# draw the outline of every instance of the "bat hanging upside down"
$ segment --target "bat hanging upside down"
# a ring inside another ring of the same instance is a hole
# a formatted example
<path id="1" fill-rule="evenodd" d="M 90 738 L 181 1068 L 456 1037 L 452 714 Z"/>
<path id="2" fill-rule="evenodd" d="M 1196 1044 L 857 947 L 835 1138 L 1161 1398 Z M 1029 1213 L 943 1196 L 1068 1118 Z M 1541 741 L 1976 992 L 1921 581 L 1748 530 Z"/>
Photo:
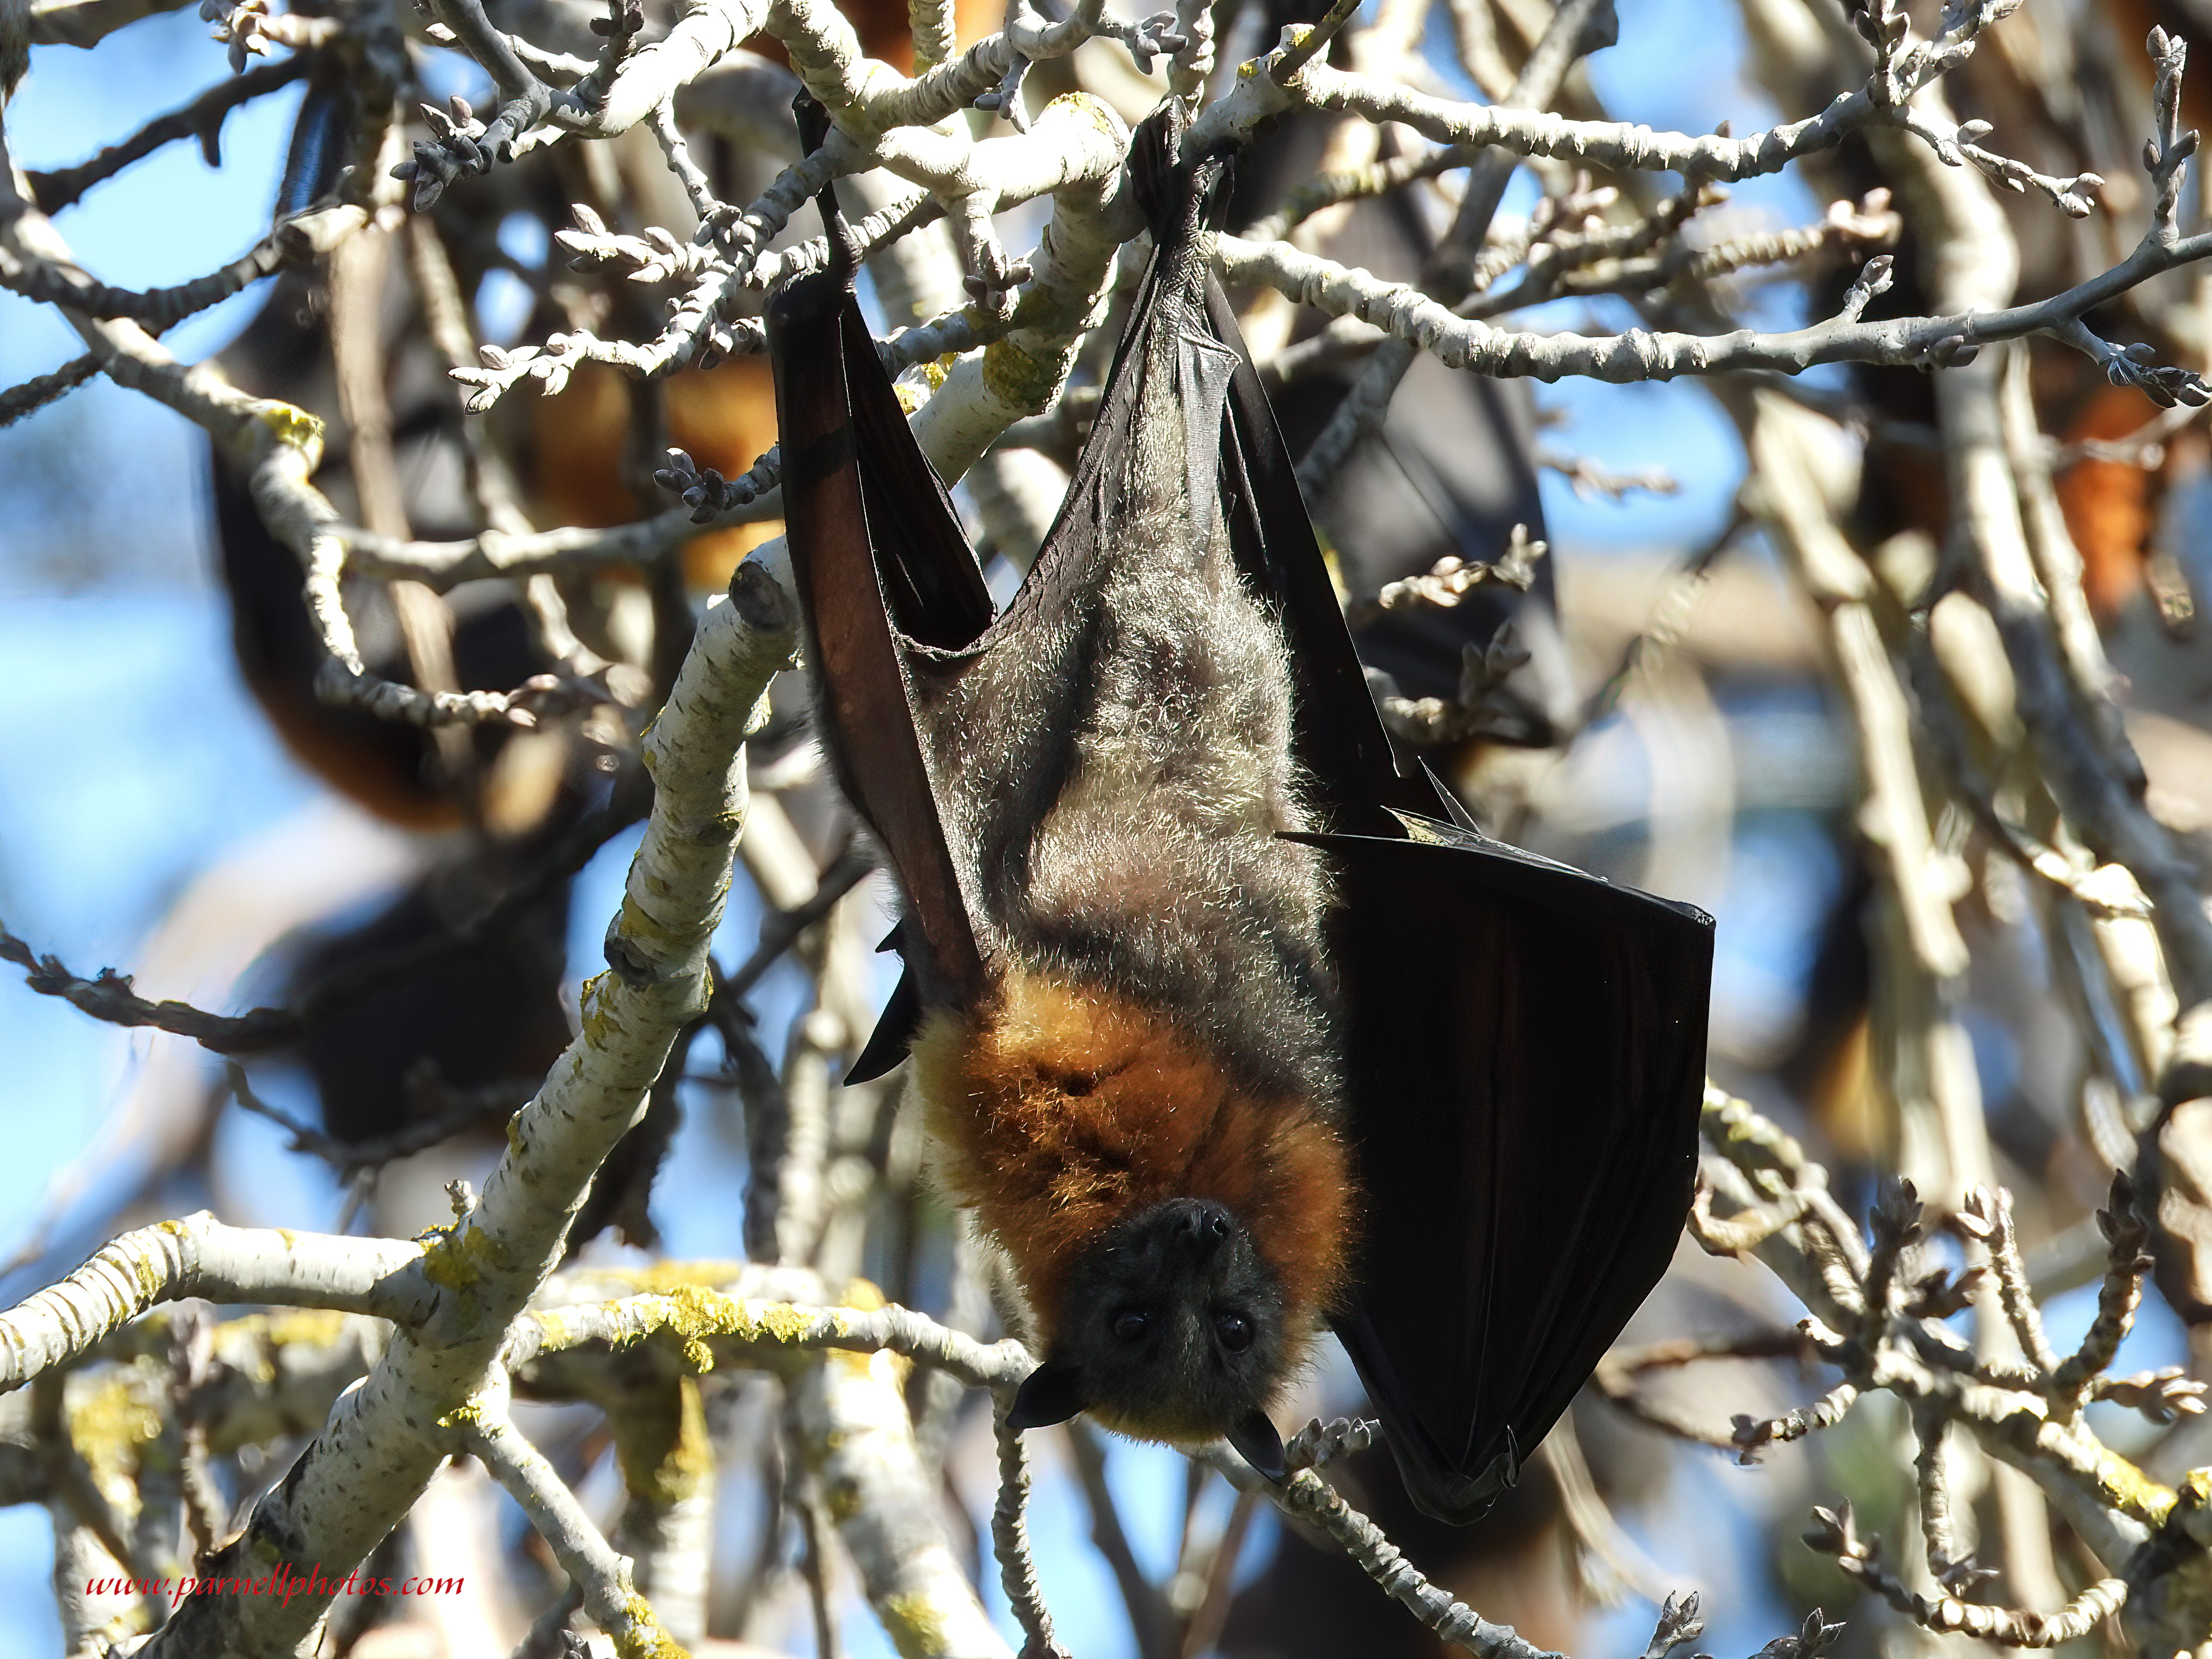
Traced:
<path id="1" fill-rule="evenodd" d="M 949 1186 L 1012 1261 L 1043 1356 L 1012 1407 L 1018 1429 L 1088 1413 L 1127 1434 L 1188 1445 L 1224 1436 L 1271 1478 L 1285 1468 L 1272 1412 L 1322 1329 L 1334 1326 L 1361 1370 L 1413 1496 L 1432 1514 L 1471 1519 L 1516 1473 L 1665 1267 L 1691 1197 L 1711 960 L 1710 919 L 1486 840 L 1431 781 L 1400 774 L 1371 702 L 1280 438 L 1208 262 L 1229 169 L 1225 154 L 1177 163 L 1176 118 L 1166 111 L 1140 128 L 1133 161 L 1156 249 L 1060 518 L 1018 594 L 998 617 L 945 489 L 919 451 L 851 294 L 852 245 L 830 200 L 831 268 L 786 283 L 769 305 L 789 544 L 806 618 L 820 730 L 847 797 L 882 841 L 907 901 L 896 939 L 908 971 L 854 1078 L 879 1076 L 910 1051 Z"/>

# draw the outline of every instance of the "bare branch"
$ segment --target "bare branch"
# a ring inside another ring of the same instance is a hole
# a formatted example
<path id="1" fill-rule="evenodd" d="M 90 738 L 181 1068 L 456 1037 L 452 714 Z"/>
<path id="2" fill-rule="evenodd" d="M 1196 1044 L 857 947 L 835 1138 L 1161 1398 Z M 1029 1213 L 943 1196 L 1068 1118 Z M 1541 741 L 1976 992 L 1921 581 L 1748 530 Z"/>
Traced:
<path id="1" fill-rule="evenodd" d="M 1353 1510 L 1311 1469 L 1293 1473 L 1275 1498 L 1286 1513 L 1312 1523 L 1336 1541 L 1362 1570 L 1443 1642 L 1487 1659 L 1562 1659 L 1534 1647 L 1510 1627 L 1486 1621 L 1417 1571 L 1368 1518 Z"/>
<path id="2" fill-rule="evenodd" d="M 506 1416 L 503 1379 L 495 1390 L 472 1402 L 453 1419 L 461 1443 L 478 1456 L 523 1510 L 581 1593 L 581 1607 L 614 1639 L 619 1653 L 641 1655 L 665 1652 L 672 1644 L 649 1604 L 633 1589 L 629 1561 L 614 1553 L 550 1464 L 514 1426 Z"/>
<path id="3" fill-rule="evenodd" d="M 70 167 L 26 173 L 40 210 L 51 215 L 79 200 L 87 191 L 173 140 L 196 137 L 209 167 L 220 165 L 220 133 L 229 111 L 298 79 L 315 65 L 314 55 L 304 52 L 255 67 L 214 86 L 182 107 L 152 120 L 121 143 L 106 147 L 85 161 Z"/>
<path id="4" fill-rule="evenodd" d="M 416 1275 L 423 1248 L 414 1241 L 343 1238 L 270 1230 L 232 1228 L 204 1212 L 127 1233 L 106 1245 L 82 1267 L 0 1316 L 0 1392 L 14 1388 L 84 1352 L 135 1317 L 163 1302 L 187 1297 L 330 1308 L 409 1322 L 422 1317 L 432 1288 Z"/>
<path id="5" fill-rule="evenodd" d="M 1021 1433 L 1006 1422 L 1012 1395 L 1003 1393 L 994 1403 L 994 1423 L 999 1452 L 1000 1492 L 992 1516 L 992 1542 L 1000 1565 L 1002 1583 L 1017 1620 L 1025 1634 L 1021 1659 L 1066 1659 L 1054 1637 L 1051 1618 L 1039 1592 L 1027 1532 L 1026 1510 L 1030 1484 Z"/>
<path id="6" fill-rule="evenodd" d="M 1999 310 L 1957 315 L 1862 321 L 1847 316 L 1783 334 L 1742 329 L 1716 336 L 1633 331 L 1617 336 L 1538 335 L 1494 329 L 1479 319 L 1468 319 L 1406 284 L 1391 283 L 1278 243 L 1262 246 L 1225 235 L 1219 240 L 1215 266 L 1228 281 L 1263 283 L 1329 314 L 1355 316 L 1455 367 L 1489 375 L 1554 380 L 1571 375 L 1623 383 L 1771 369 L 1791 374 L 1832 362 L 1929 368 L 1966 362 L 1984 343 L 2041 333 L 2064 339 L 2078 317 L 2167 270 L 2212 256 L 2212 233 L 2200 233 L 2163 247 L 2145 242 L 2112 270 L 2044 301 Z"/>
<path id="7" fill-rule="evenodd" d="M 1379 429 L 1388 408 L 1413 361 L 1412 343 L 1401 338 L 1385 341 L 1299 463 L 1299 483 L 1308 491 L 1317 491 L 1367 434 Z M 1449 301 L 1471 287 L 1480 247 L 1515 167 L 1510 155 L 1486 155 L 1470 169 L 1467 188 L 1447 233 L 1423 272 L 1423 289 Z M 1612 15 L 1595 0 L 1575 0 L 1558 7 L 1504 101 L 1506 108 L 1542 109 L 1553 101 L 1570 68 L 1591 46 L 1599 20 Z"/>
<path id="8" fill-rule="evenodd" d="M 2126 1172 L 2115 1170 L 2106 1205 L 2097 1212 L 2096 1220 L 2109 1245 L 2107 1268 L 2100 1288 L 2098 1312 L 2078 1351 L 2051 1368 L 2053 1412 L 2063 1417 L 2077 1408 L 2085 1390 L 2107 1370 L 2130 1328 L 2142 1295 L 2142 1278 L 2153 1264 L 2147 1250 L 2148 1231 L 2136 1212 L 2134 1181 Z M 2178 1396 L 2162 1389 L 2155 1396 L 2166 1409 L 2188 1410 Z M 2139 1400 L 2145 1390 L 2131 1390 Z"/>
<path id="9" fill-rule="evenodd" d="M 95 281 L 73 265 L 42 262 L 26 264 L 0 255 L 0 284 L 33 299 L 103 318 L 127 318 L 157 333 L 241 290 L 265 276 L 322 255 L 367 222 L 367 212 L 359 206 L 325 203 L 284 220 L 250 251 L 211 274 L 174 287 L 139 291 L 116 289 Z"/>
<path id="10" fill-rule="evenodd" d="M 56 957 L 36 955 L 26 943 L 0 926 L 0 958 L 24 969 L 26 985 L 34 992 L 64 999 L 95 1019 L 126 1027 L 151 1027 L 190 1038 L 216 1053 L 254 1052 L 280 1046 L 299 1036 L 301 1027 L 297 1017 L 284 1010 L 260 1008 L 237 1018 L 210 1013 L 175 1000 L 150 1001 L 136 994 L 130 977 L 106 969 L 91 981 L 76 975 Z"/>
<path id="11" fill-rule="evenodd" d="M 0 392 L 0 428 L 12 424 L 58 399 L 99 373 L 99 359 L 88 352 L 72 359 L 57 369 Z"/>
<path id="12" fill-rule="evenodd" d="M 1672 1594 L 1666 1595 L 1653 1635 L 1639 1659 L 1665 1659 L 1676 1648 L 1695 1640 L 1706 1628 L 1698 1615 L 1699 1593 L 1692 1590 L 1679 1600 Z"/>
<path id="13" fill-rule="evenodd" d="M 1805 1534 L 1807 1543 L 1816 1550 L 1834 1555 L 1843 1571 L 1927 1629 L 1942 1633 L 1960 1633 L 2013 1647 L 2047 1648 L 2080 1638 L 2122 1607 L 2130 1594 L 2127 1581 L 2114 1577 L 2100 1580 L 2055 1614 L 1963 1601 L 1947 1594 L 1930 1600 L 1913 1591 L 1879 1565 L 1879 1540 L 1859 1538 L 1849 1504 L 1838 1512 L 1821 1508 L 1814 1510 L 1814 1528 Z"/>
<path id="14" fill-rule="evenodd" d="M 297 1562 L 303 1544 L 324 1563 L 357 1562 L 412 1504 L 445 1451 L 430 1425 L 480 1395 L 515 1317 L 560 1259 L 569 1221 L 597 1166 L 635 1117 L 678 1031 L 706 1004 L 706 949 L 720 915 L 747 794 L 742 745 L 768 680 L 793 648 L 789 603 L 756 564 L 741 565 L 729 599 L 698 628 L 679 677 L 647 742 L 658 790 L 644 842 L 633 862 L 629 897 L 607 943 L 611 969 L 584 988 L 581 1033 L 510 1131 L 508 1153 L 452 1231 L 434 1234 L 421 1272 L 443 1290 L 431 1318 L 386 1356 L 313 1442 L 282 1486 L 264 1496 L 232 1550 Z M 154 1641 L 155 1654 L 251 1650 L 297 1641 L 322 1611 L 322 1600 L 301 1596 L 282 1608 L 250 1597 L 190 1601 Z"/>
<path id="15" fill-rule="evenodd" d="M 391 1133 L 366 1140 L 348 1141 L 320 1131 L 264 1101 L 252 1091 L 246 1069 L 234 1060 L 225 1068 L 233 1096 L 241 1108 L 278 1125 L 291 1135 L 290 1150 L 321 1158 L 343 1181 L 440 1144 L 471 1128 L 505 1123 L 528 1098 L 532 1085 L 497 1087 L 485 1093 L 469 1091 L 447 1100 L 442 1110 L 409 1121 Z"/>
<path id="16" fill-rule="evenodd" d="M 2030 1363 L 2039 1373 L 2054 1373 L 2060 1361 L 2050 1345 L 2031 1291 L 2013 1224 L 2009 1195 L 2002 1189 L 1977 1187 L 1969 1189 L 1954 1222 L 1960 1231 L 1985 1245 L 1990 1253 L 2005 1313 Z"/>
<path id="17" fill-rule="evenodd" d="M 1757 1464 L 1759 1452 L 1770 1444 L 1790 1443 L 1840 1423 L 1863 1392 L 1859 1383 L 1846 1379 L 1808 1407 L 1796 1409 L 1777 1419 L 1761 1420 L 1741 1413 L 1733 1419 L 1731 1439 L 1740 1463 L 1747 1466 Z"/>
<path id="18" fill-rule="evenodd" d="M 591 1307 L 564 1307 L 556 1313 L 524 1313 L 503 1352 L 509 1369 L 517 1369 L 540 1355 L 599 1343 L 618 1350 L 649 1340 L 674 1343 L 699 1369 L 707 1369 L 719 1346 L 753 1356 L 826 1350 L 863 1354 L 887 1352 L 949 1372 L 970 1387 L 1010 1389 L 1034 1370 L 1035 1359 L 1021 1344 L 1010 1340 L 988 1346 L 911 1310 L 892 1304 L 870 1310 L 756 1302 L 701 1286 L 626 1297 Z"/>

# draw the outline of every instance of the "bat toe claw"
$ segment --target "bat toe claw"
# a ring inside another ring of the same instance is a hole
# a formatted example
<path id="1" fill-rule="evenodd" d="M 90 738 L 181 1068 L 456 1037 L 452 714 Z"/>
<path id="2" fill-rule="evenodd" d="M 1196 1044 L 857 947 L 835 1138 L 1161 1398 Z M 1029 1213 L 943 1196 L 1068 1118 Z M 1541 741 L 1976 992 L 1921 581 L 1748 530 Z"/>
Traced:
<path id="1" fill-rule="evenodd" d="M 1286 1480 L 1288 1473 L 1285 1449 L 1278 1431 L 1264 1413 L 1254 1410 L 1231 1427 L 1227 1437 L 1231 1443 L 1250 1465 L 1272 1483 L 1279 1486 Z"/>

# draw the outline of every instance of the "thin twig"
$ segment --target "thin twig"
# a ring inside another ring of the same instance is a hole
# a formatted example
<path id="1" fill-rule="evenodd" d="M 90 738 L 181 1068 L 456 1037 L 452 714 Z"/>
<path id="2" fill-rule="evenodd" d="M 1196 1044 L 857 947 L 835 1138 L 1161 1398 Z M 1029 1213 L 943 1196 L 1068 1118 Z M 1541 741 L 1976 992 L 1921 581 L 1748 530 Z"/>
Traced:
<path id="1" fill-rule="evenodd" d="M 581 1607 L 613 1638 L 620 1652 L 662 1652 L 671 1644 L 648 1603 L 630 1587 L 629 1564 L 605 1541 L 555 1469 L 507 1419 L 504 1397 L 497 1394 L 477 1402 L 456 1425 L 463 1445 L 480 1457 L 502 1487 L 514 1498 L 581 1593 Z"/>
<path id="2" fill-rule="evenodd" d="M 1370 1519 L 1352 1509 L 1311 1469 L 1293 1473 L 1275 1498 L 1288 1514 L 1312 1523 L 1328 1535 L 1388 1594 L 1408 1607 L 1423 1625 L 1447 1644 L 1490 1659 L 1565 1659 L 1537 1648 L 1510 1627 L 1486 1620 L 1414 1568 Z"/>
<path id="3" fill-rule="evenodd" d="M 2080 1638 L 2120 1609 L 2128 1598 L 2130 1587 L 2124 1578 L 2108 1577 L 2096 1582 L 2055 1614 L 1964 1601 L 1947 1594 L 1930 1599 L 1915 1592 L 1881 1566 L 1876 1540 L 1862 1540 L 1856 1532 L 1850 1505 L 1844 1504 L 1838 1512 L 1821 1508 L 1814 1510 L 1814 1528 L 1805 1534 L 1805 1541 L 1814 1549 L 1833 1555 L 1843 1571 L 1927 1629 L 1941 1633 L 1960 1633 L 2013 1647 L 2048 1649 Z"/>
<path id="4" fill-rule="evenodd" d="M 134 291 L 99 283 L 79 270 L 49 264 L 24 265 L 0 258 L 0 284 L 31 298 L 105 319 L 128 319 L 156 334 L 239 292 L 262 278 L 325 253 L 366 220 L 362 208 L 325 203 L 281 222 L 248 252 L 208 275 L 171 287 Z"/>
<path id="5" fill-rule="evenodd" d="M 2003 1309 L 2026 1357 L 2037 1371 L 2046 1376 L 2055 1373 L 2060 1360 L 2049 1341 L 2030 1287 L 2014 1226 L 2009 1194 L 2003 1188 L 1971 1188 L 1954 1220 L 1958 1229 L 1986 1246 L 1996 1275 Z"/>
<path id="6" fill-rule="evenodd" d="M 99 371 L 99 360 L 92 354 L 85 353 L 70 361 L 56 369 L 0 392 L 0 428 L 11 425 L 63 396 L 94 376 Z"/>
<path id="7" fill-rule="evenodd" d="M 644 816 L 651 799 L 631 774 L 600 806 L 577 821 L 534 866 L 475 916 L 412 944 L 356 960 L 315 987 L 295 1008 L 258 1007 L 235 1016 L 217 1015 L 176 1000 L 151 1001 L 136 994 L 131 977 L 107 969 L 88 981 L 52 955 L 40 955 L 0 924 L 0 959 L 23 968 L 28 989 L 64 999 L 92 1018 L 125 1027 L 150 1027 L 196 1041 L 211 1052 L 227 1056 L 266 1053 L 289 1047 L 333 1016 L 489 939 L 498 938 L 545 896 L 582 868 L 605 842 Z"/>
<path id="8" fill-rule="evenodd" d="M 533 1084 L 499 1085 L 489 1091 L 454 1091 L 444 1109 L 369 1139 L 351 1142 L 316 1129 L 260 1098 L 252 1088 L 246 1068 L 234 1059 L 227 1063 L 226 1076 L 233 1096 L 241 1108 L 278 1125 L 291 1135 L 290 1150 L 321 1158 L 343 1181 L 439 1145 L 470 1129 L 505 1123 L 527 1101 Z M 421 1093 L 428 1079 L 410 1078 Z"/>
<path id="9" fill-rule="evenodd" d="M 1000 1489 L 992 1519 L 992 1542 L 1000 1566 L 1002 1584 L 1016 1619 L 1024 1634 L 1021 1659 L 1067 1659 L 1054 1638 L 1052 1619 L 1039 1592 L 1027 1530 L 1026 1509 L 1030 1483 L 1021 1434 L 1007 1424 L 1012 1394 L 1006 1394 L 994 1401 L 994 1419 L 999 1455 Z"/>
<path id="10" fill-rule="evenodd" d="M 2054 1413 L 2069 1417 L 2091 1384 L 2108 1369 L 2132 1325 L 2142 1295 L 2143 1274 L 2153 1266 L 2147 1248 L 2148 1231 L 2135 1208 L 2135 1184 L 2126 1171 L 2115 1170 L 2106 1206 L 2098 1212 L 2095 1218 L 2109 1245 L 2107 1267 L 2100 1285 L 2097 1313 L 2079 1349 L 2051 1370 L 2051 1396 Z"/>
<path id="11" fill-rule="evenodd" d="M 183 106 L 153 119 L 121 143 L 106 147 L 85 161 L 69 167 L 26 173 L 40 210 L 52 216 L 80 199 L 87 191 L 173 140 L 198 137 L 209 167 L 220 165 L 219 135 L 228 112 L 307 74 L 317 64 L 316 53 L 301 52 L 257 66 L 219 82 Z"/>
<path id="12" fill-rule="evenodd" d="M 741 1000 L 761 978 L 808 929 L 822 921 L 838 902 L 875 869 L 875 860 L 870 854 L 856 849 L 843 853 L 822 875 L 815 892 L 802 903 L 787 910 L 772 910 L 763 918 L 757 947 L 732 974 L 718 976 L 715 995 Z"/>

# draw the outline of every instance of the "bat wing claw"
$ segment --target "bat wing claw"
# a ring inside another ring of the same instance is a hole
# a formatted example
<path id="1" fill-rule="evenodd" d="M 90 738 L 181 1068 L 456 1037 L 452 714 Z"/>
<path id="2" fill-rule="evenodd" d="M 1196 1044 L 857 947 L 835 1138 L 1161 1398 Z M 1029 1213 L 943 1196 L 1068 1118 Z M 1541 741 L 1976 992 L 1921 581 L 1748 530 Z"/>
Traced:
<path id="1" fill-rule="evenodd" d="M 1066 1422 L 1084 1410 L 1079 1375 L 1074 1367 L 1048 1360 L 1032 1371 L 1018 1389 L 1006 1417 L 1009 1428 L 1018 1431 Z"/>
<path id="2" fill-rule="evenodd" d="M 1232 1426 L 1227 1437 L 1231 1445 L 1257 1472 L 1279 1486 L 1286 1480 L 1288 1473 L 1284 1444 L 1273 1423 L 1262 1413 L 1255 1410 Z"/>

